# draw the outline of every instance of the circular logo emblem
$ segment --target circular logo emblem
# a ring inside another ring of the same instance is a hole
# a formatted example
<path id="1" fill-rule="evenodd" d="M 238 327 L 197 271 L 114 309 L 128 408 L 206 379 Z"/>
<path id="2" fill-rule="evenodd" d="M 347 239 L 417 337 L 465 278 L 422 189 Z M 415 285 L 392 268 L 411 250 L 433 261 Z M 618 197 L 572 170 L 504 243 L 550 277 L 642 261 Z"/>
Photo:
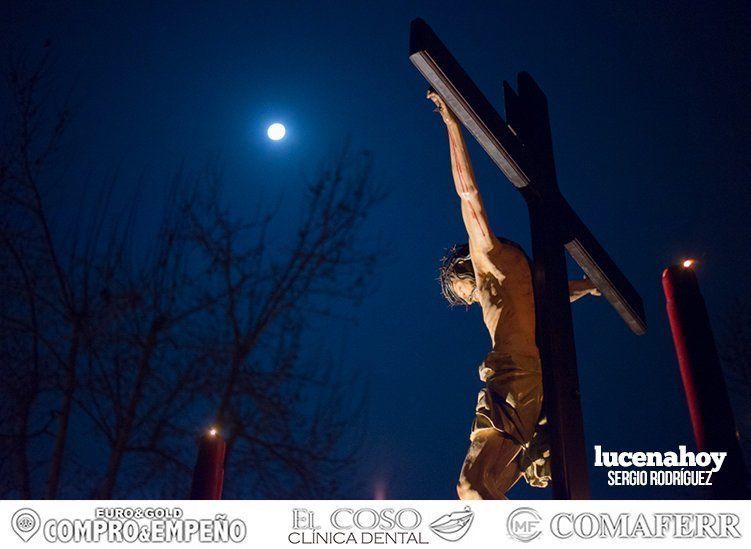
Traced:
<path id="1" fill-rule="evenodd" d="M 522 542 L 528 542 L 537 538 L 541 533 L 540 525 L 542 521 L 538 512 L 531 508 L 525 507 L 514 510 L 508 517 L 506 523 L 507 531 L 510 536 L 515 539 Z"/>
<path id="2" fill-rule="evenodd" d="M 17 517 L 16 522 L 18 529 L 23 532 L 28 532 L 32 530 L 36 522 L 34 517 L 28 513 L 23 513 Z"/>
<path id="3" fill-rule="evenodd" d="M 16 510 L 11 520 L 11 526 L 15 533 L 25 542 L 35 535 L 40 526 L 40 520 L 39 516 L 34 510 L 27 508 Z"/>

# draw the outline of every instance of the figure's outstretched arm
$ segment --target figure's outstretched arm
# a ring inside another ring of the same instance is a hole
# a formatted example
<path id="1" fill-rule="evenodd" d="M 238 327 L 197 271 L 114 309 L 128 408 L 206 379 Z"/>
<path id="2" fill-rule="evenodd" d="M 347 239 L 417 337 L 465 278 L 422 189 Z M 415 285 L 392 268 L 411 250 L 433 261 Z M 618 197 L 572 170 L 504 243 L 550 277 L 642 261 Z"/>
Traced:
<path id="1" fill-rule="evenodd" d="M 471 247 L 477 252 L 486 253 L 499 246 L 499 242 L 491 230 L 488 222 L 486 213 L 475 180 L 474 174 L 458 120 L 439 95 L 431 89 L 426 96 L 435 103 L 448 131 L 452 170 L 456 191 L 461 199 L 462 216 L 468 234 Z"/>
<path id="2" fill-rule="evenodd" d="M 601 294 L 599 290 L 594 285 L 589 278 L 586 277 L 581 280 L 572 280 L 568 282 L 569 290 L 569 298 L 571 303 L 587 295 L 600 296 Z"/>

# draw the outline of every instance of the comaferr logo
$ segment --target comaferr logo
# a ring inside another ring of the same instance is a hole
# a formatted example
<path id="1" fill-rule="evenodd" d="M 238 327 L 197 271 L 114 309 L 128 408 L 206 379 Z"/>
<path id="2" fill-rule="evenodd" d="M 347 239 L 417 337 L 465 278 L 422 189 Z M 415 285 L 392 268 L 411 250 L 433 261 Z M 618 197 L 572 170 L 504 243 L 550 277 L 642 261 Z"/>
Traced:
<path id="1" fill-rule="evenodd" d="M 554 515 L 550 523 L 551 534 L 560 539 L 576 537 L 584 539 L 605 538 L 631 539 L 636 538 L 717 539 L 742 537 L 739 528 L 740 520 L 738 516 L 732 513 L 670 513 L 640 514 L 622 513 L 614 516 L 608 513 L 563 513 Z"/>
<path id="2" fill-rule="evenodd" d="M 561 512 L 552 516 L 548 524 L 551 534 L 558 539 L 665 539 L 736 539 L 742 537 L 739 515 L 732 513 L 602 513 L 585 512 L 579 513 Z M 529 542 L 538 538 L 543 532 L 544 521 L 539 513 L 532 508 L 522 507 L 512 512 L 507 518 L 506 525 L 509 536 L 517 541 Z"/>
<path id="3" fill-rule="evenodd" d="M 522 507 L 512 512 L 507 519 L 506 523 L 507 531 L 510 537 L 522 542 L 529 542 L 535 539 L 541 535 L 541 527 L 542 519 L 538 512 L 531 508 L 527 507 Z"/>

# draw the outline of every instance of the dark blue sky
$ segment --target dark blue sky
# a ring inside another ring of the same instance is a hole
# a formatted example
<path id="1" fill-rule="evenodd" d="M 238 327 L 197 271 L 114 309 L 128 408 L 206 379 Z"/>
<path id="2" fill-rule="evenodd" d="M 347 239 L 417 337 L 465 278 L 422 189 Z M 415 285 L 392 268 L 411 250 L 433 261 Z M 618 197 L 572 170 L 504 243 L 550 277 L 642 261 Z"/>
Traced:
<path id="1" fill-rule="evenodd" d="M 350 136 L 355 145 L 373 150 L 376 178 L 391 190 L 368 228 L 389 243 L 390 250 L 373 279 L 374 295 L 359 309 L 357 325 L 332 325 L 325 341 L 342 355 L 344 368 L 369 371 L 370 417 L 365 458 L 360 468 L 365 488 L 352 496 L 370 497 L 379 483 L 392 498 L 454 498 L 454 485 L 466 448 L 478 382 L 477 367 L 490 347 L 478 310 L 448 309 L 435 282 L 439 257 L 450 244 L 465 239 L 451 179 L 444 128 L 425 97 L 426 84 L 407 59 L 408 22 L 419 15 L 435 29 L 475 81 L 500 110 L 503 80 L 515 81 L 516 71 L 530 71 L 549 97 L 559 181 L 563 193 L 645 298 L 649 334 L 636 338 L 604 300 L 585 299 L 574 307 L 587 443 L 623 450 L 670 449 L 693 441 L 669 333 L 659 279 L 663 266 L 687 255 L 699 258 L 700 279 L 715 320 L 737 294 L 749 294 L 749 171 L 750 6 L 743 2 L 272 2 L 205 2 L 113 3 L 3 2 L 0 30 L 10 44 L 35 44 L 51 38 L 61 70 L 76 83 L 79 110 L 74 131 L 78 164 L 101 177 L 120 164 L 122 179 L 145 171 L 166 178 L 182 162 L 197 165 L 216 153 L 224 161 L 228 191 L 237 207 L 251 209 L 260 197 L 295 201 L 302 191 L 302 174 L 313 174 L 320 160 Z M 529 246 L 527 213 L 521 198 L 474 142 L 470 146 L 477 177 L 495 232 Z M 592 471 L 592 493 L 597 497 L 669 497 L 677 491 L 608 488 L 604 473 Z M 276 144 L 265 139 L 265 126 L 276 119 L 288 125 L 289 138 Z M 516 497 L 549 497 L 549 491 L 515 491 Z"/>

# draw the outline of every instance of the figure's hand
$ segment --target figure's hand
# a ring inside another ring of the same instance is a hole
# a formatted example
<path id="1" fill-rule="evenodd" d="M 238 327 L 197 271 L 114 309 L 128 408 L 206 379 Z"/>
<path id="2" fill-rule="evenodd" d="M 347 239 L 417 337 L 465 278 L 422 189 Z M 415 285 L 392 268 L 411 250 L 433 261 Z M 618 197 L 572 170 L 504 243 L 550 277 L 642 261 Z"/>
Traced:
<path id="1" fill-rule="evenodd" d="M 456 118 L 453 112 L 448 107 L 442 97 L 437 94 L 432 88 L 427 93 L 427 98 L 431 100 L 436 106 L 436 110 L 441 116 L 443 120 L 447 125 L 452 124 L 457 124 Z"/>

